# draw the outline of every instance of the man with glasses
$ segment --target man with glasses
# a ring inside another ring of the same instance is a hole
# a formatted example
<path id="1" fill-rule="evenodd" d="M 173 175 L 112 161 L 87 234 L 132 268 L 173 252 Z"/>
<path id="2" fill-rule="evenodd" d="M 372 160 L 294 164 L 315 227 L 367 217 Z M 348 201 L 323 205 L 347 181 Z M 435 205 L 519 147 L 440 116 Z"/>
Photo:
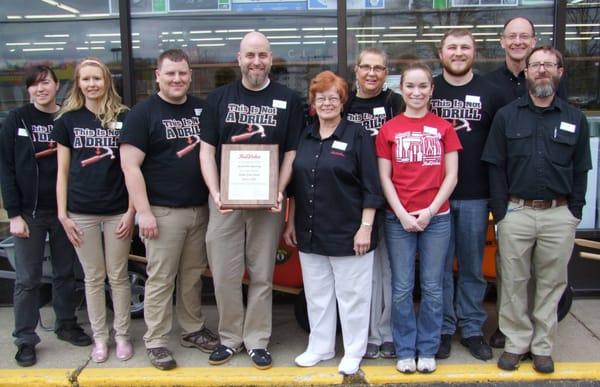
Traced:
<path id="1" fill-rule="evenodd" d="M 493 117 L 498 109 L 505 104 L 502 92 L 472 70 L 475 59 L 476 50 L 474 38 L 467 29 L 451 29 L 444 34 L 439 50 L 439 56 L 443 69 L 442 74 L 434 78 L 434 88 L 431 102 L 432 112 L 452 123 L 460 139 L 463 149 L 459 154 L 458 183 L 450 199 L 452 221 L 450 243 L 447 253 L 443 287 L 443 320 L 439 350 L 436 357 L 442 359 L 450 357 L 452 337 L 459 326 L 461 333 L 461 343 L 468 348 L 472 356 L 481 360 L 490 360 L 493 352 L 483 336 L 482 328 L 487 317 L 483 304 L 487 283 L 483 276 L 482 265 L 488 222 L 488 203 L 489 193 L 487 167 L 480 159 Z M 453 269 L 455 257 L 458 261 L 458 278 L 455 290 Z"/>
<path id="2" fill-rule="evenodd" d="M 243 78 L 218 88 L 208 95 L 211 122 L 201 131 L 201 162 L 202 172 L 212 198 L 209 202 L 210 217 L 206 239 L 209 263 L 213 277 L 217 306 L 219 313 L 219 333 L 221 344 L 210 354 L 209 363 L 213 365 L 223 364 L 245 346 L 255 366 L 260 369 L 270 368 L 272 363 L 271 355 L 267 349 L 271 333 L 272 317 L 272 281 L 276 252 L 284 224 L 284 213 L 282 209 L 285 189 L 291 178 L 292 165 L 299 136 L 304 123 L 302 106 L 298 96 L 290 89 L 268 78 L 272 63 L 272 52 L 267 38 L 259 32 L 249 32 L 241 41 L 237 59 Z M 222 144 L 234 143 L 279 144 L 279 161 L 278 200 L 277 207 L 270 210 L 223 210 L 219 181 Z M 249 280 L 246 312 L 243 305 L 242 280 L 245 269 L 248 274 Z"/>
<path id="3" fill-rule="evenodd" d="M 562 54 L 551 46 L 535 48 L 526 58 L 525 76 L 529 93 L 501 109 L 494 119 L 482 158 L 490 164 L 491 207 L 498 226 L 500 265 L 502 276 L 499 318 L 500 329 L 507 336 L 504 351 L 498 362 L 498 368 L 511 371 L 517 369 L 522 356 L 531 351 L 535 371 L 549 374 L 555 370 L 551 355 L 557 328 L 557 307 L 562 294 L 567 285 L 567 266 L 573 247 L 576 227 L 580 221 L 585 200 L 587 172 L 591 167 L 588 126 L 584 114 L 556 95 L 560 79 L 563 73 Z M 533 298 L 528 297 L 528 282 L 533 274 L 535 285 Z"/>
<path id="4" fill-rule="evenodd" d="M 389 88 L 383 89 L 388 74 L 387 65 L 387 54 L 382 49 L 372 47 L 362 50 L 357 59 L 355 67 L 356 85 L 356 91 L 350 94 L 342 113 L 349 121 L 359 123 L 374 139 L 383 123 L 397 115 L 402 111 L 403 104 L 402 97 Z M 381 221 L 380 225 L 378 245 L 374 253 L 373 263 L 372 290 L 368 344 L 364 358 L 395 358 L 395 351 L 391 328 L 391 272 L 385 240 Z"/>

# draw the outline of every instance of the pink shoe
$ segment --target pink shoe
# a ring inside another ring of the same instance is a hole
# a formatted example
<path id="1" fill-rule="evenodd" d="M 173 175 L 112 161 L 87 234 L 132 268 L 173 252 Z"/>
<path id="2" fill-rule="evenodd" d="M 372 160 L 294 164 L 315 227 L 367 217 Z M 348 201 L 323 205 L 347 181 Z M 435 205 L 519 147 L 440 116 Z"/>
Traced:
<path id="1" fill-rule="evenodd" d="M 91 357 L 94 362 L 98 363 L 102 363 L 106 361 L 108 357 L 108 347 L 106 343 L 102 342 L 96 341 L 92 350 Z"/>
<path id="2" fill-rule="evenodd" d="M 116 338 L 116 356 L 119 360 L 124 361 L 129 360 L 133 355 L 133 347 L 131 341 L 128 339 L 120 338 Z"/>

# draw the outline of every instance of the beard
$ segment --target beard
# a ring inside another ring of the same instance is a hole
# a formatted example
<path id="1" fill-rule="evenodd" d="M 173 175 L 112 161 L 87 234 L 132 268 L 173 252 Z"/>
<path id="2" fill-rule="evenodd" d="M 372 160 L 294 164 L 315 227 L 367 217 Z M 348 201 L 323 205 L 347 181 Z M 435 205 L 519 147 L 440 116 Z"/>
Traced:
<path id="1" fill-rule="evenodd" d="M 269 75 L 269 72 L 270 68 L 265 68 L 265 71 L 261 73 L 256 73 L 252 72 L 248 69 L 247 68 L 244 72 L 243 70 L 243 76 L 249 84 L 256 88 L 259 88 L 265 85 L 266 82 Z"/>
<path id="2" fill-rule="evenodd" d="M 551 78 L 547 79 L 531 80 L 527 79 L 528 90 L 533 97 L 542 98 L 546 98 L 552 96 L 556 93 L 560 79 L 558 76 L 551 76 Z"/>
<path id="3" fill-rule="evenodd" d="M 453 69 L 450 63 L 448 63 L 445 61 L 442 62 L 442 65 L 445 71 L 449 74 L 453 76 L 459 77 L 463 76 L 467 74 L 471 71 L 474 61 L 475 60 L 471 60 L 469 61 L 468 61 L 465 67 L 461 69 Z"/>

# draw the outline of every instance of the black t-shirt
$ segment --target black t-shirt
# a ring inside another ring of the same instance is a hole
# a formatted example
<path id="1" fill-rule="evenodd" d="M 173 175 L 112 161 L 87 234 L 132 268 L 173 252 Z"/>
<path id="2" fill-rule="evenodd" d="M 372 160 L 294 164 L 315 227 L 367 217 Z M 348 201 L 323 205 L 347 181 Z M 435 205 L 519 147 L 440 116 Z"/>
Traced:
<path id="1" fill-rule="evenodd" d="M 442 74 L 434 77 L 434 89 L 431 104 L 433 113 L 449 121 L 456 130 L 463 148 L 459 155 L 458 183 L 450 199 L 466 200 L 471 199 L 484 199 L 489 197 L 488 167 L 481 159 L 482 152 L 486 141 L 493 118 L 497 110 L 506 103 L 500 91 L 478 74 L 474 74 L 470 82 L 462 86 L 453 86 L 447 83 Z"/>
<path id="2" fill-rule="evenodd" d="M 128 115 L 120 141 L 134 146 L 146 154 L 141 168 L 145 181 L 149 203 L 153 205 L 179 208 L 206 205 L 208 198 L 208 190 L 201 174 L 199 160 L 200 134 L 204 127 L 203 120 L 206 115 L 205 102 L 198 98 L 188 95 L 185 104 L 172 104 L 165 101 L 155 94 L 134 107 Z"/>
<path id="3" fill-rule="evenodd" d="M 38 187 L 37 208 L 55 210 L 56 208 L 56 177 L 57 171 L 56 144 L 51 138 L 52 131 L 54 126 L 54 114 L 42 112 L 35 107 L 34 104 L 28 104 L 25 109 L 25 115 L 24 120 L 30 133 L 34 148 L 35 157 L 38 167 Z"/>
<path id="4" fill-rule="evenodd" d="M 210 93 L 207 99 L 211 114 L 210 121 L 204 128 L 201 134 L 202 140 L 216 147 L 216 163 L 220 166 L 221 158 L 221 145 L 230 143 L 273 144 L 279 144 L 279 162 L 282 162 L 284 153 L 296 149 L 299 136 L 304 124 L 303 110 L 300 99 L 294 91 L 272 80 L 265 89 L 258 91 L 252 91 L 245 88 L 240 81 L 236 81 L 219 88 Z"/>
<path id="5" fill-rule="evenodd" d="M 69 172 L 67 209 L 72 212 L 86 214 L 117 214 L 125 212 L 128 207 L 128 197 L 120 164 L 120 159 L 118 149 L 118 140 L 126 113 L 119 114 L 117 120 L 104 127 L 94 114 L 84 107 L 78 110 L 66 113 L 56 121 L 52 137 L 57 142 L 71 149 Z"/>
<path id="6" fill-rule="evenodd" d="M 392 118 L 401 112 L 395 108 L 395 104 L 400 105 L 397 100 L 402 97 L 390 90 L 389 92 L 381 92 L 378 96 L 367 99 L 361 98 L 355 95 L 351 96 L 348 102 L 344 107 L 344 115 L 347 120 L 351 122 L 359 123 L 369 132 L 371 136 L 376 136 L 384 122 Z"/>

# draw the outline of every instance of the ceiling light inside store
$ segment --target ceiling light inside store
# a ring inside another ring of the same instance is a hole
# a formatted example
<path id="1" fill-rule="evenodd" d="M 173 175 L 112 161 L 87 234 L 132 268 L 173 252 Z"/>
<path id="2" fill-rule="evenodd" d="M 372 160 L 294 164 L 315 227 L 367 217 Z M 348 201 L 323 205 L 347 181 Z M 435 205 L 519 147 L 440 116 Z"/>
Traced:
<path id="1" fill-rule="evenodd" d="M 263 29 L 259 29 L 260 32 L 283 32 L 298 31 L 298 29 L 296 28 L 265 28 Z"/>
<path id="2" fill-rule="evenodd" d="M 25 15 L 25 19 L 39 19 L 58 18 L 73 18 L 77 16 L 73 14 L 52 14 L 54 15 L 48 14 L 41 14 L 37 15 Z"/>
<path id="3" fill-rule="evenodd" d="M 391 30 L 395 30 L 400 29 L 400 30 L 409 29 L 417 29 L 417 27 L 415 26 L 389 26 L 391 27 L 387 27 Z"/>
<path id="4" fill-rule="evenodd" d="M 89 50 L 89 48 L 87 47 L 76 47 L 76 50 Z"/>
<path id="5" fill-rule="evenodd" d="M 365 38 L 374 37 L 378 37 L 381 35 L 377 34 L 356 34 L 356 37 L 359 38 Z"/>
<path id="6" fill-rule="evenodd" d="M 90 14 L 80 14 L 79 16 L 83 18 L 95 18 L 104 17 L 108 17 L 111 15 L 107 13 L 92 13 Z"/>
<path id="7" fill-rule="evenodd" d="M 600 23 L 589 23 L 587 24 L 581 23 L 577 24 L 566 24 L 566 26 L 567 28 L 572 27 L 596 27 L 600 26 Z"/>
<path id="8" fill-rule="evenodd" d="M 98 40 L 96 41 L 90 41 L 91 44 L 103 44 L 107 42 L 103 40 Z"/>
<path id="9" fill-rule="evenodd" d="M 383 30 L 386 28 L 384 27 L 349 27 L 348 30 Z"/>
<path id="10" fill-rule="evenodd" d="M 98 47 L 91 47 L 91 50 L 105 50 L 105 49 L 104 47 L 100 47 L 96 46 Z"/>
<path id="11" fill-rule="evenodd" d="M 395 43 L 412 43 L 412 40 L 400 40 L 394 39 L 396 40 L 381 40 L 378 42 L 384 44 Z"/>
<path id="12" fill-rule="evenodd" d="M 53 0 L 40 0 L 43 2 L 48 4 L 62 9 L 75 14 L 79 14 L 81 12 L 80 11 L 72 7 Z"/>
<path id="13" fill-rule="evenodd" d="M 495 25 L 491 24 L 489 25 L 476 25 L 475 28 L 504 28 L 504 25 L 500 24 Z"/>
<path id="14" fill-rule="evenodd" d="M 288 42 L 271 42 L 270 45 L 299 45 L 302 43 L 298 41 L 290 41 Z"/>
<path id="15" fill-rule="evenodd" d="M 306 42 L 302 42 L 302 44 L 306 45 L 317 44 L 326 44 L 326 41 L 304 41 Z"/>
<path id="16" fill-rule="evenodd" d="M 8 19 L 20 19 L 24 18 L 21 16 L 13 15 L 9 15 L 5 17 Z"/>
<path id="17" fill-rule="evenodd" d="M 24 46 L 31 45 L 31 43 L 27 42 L 8 42 L 4 44 L 7 46 Z"/>
<path id="18" fill-rule="evenodd" d="M 22 51 L 25 52 L 45 51 L 54 51 L 54 48 L 23 48 Z"/>
<path id="19" fill-rule="evenodd" d="M 417 39 L 413 41 L 416 43 L 439 43 L 439 40 L 435 39 Z"/>
<path id="20" fill-rule="evenodd" d="M 321 38 L 319 39 L 326 38 L 335 38 L 338 36 L 336 35 L 304 35 L 303 37 L 306 39 L 310 39 Z"/>
<path id="21" fill-rule="evenodd" d="M 418 35 L 415 33 L 407 33 L 405 34 L 400 33 L 396 34 L 383 34 L 383 37 L 415 37 Z M 402 42 L 404 42 L 403 40 Z"/>
<path id="22" fill-rule="evenodd" d="M 446 25 L 442 26 L 434 25 L 436 26 L 431 26 L 432 29 L 470 29 L 474 28 L 474 25 Z"/>
<path id="23" fill-rule="evenodd" d="M 357 41 L 360 44 L 376 44 L 377 42 L 377 40 L 364 40 L 360 41 L 361 40 Z"/>
<path id="24" fill-rule="evenodd" d="M 33 45 L 63 45 L 68 43 L 63 41 L 59 41 L 57 42 L 33 42 Z"/>
<path id="25" fill-rule="evenodd" d="M 55 38 L 66 37 L 70 37 L 70 35 L 68 34 L 47 34 L 43 36 L 47 38 Z"/>
<path id="26" fill-rule="evenodd" d="M 224 39 L 221 37 L 216 37 L 212 38 L 189 38 L 190 41 L 221 41 Z"/>
<path id="27" fill-rule="evenodd" d="M 225 43 L 202 43 L 200 44 L 196 44 L 197 47 L 222 47 L 226 45 Z"/>
<path id="28" fill-rule="evenodd" d="M 302 37 L 298 35 L 289 35 L 273 36 L 269 36 L 271 35 L 267 36 L 267 39 L 271 40 L 272 39 L 299 39 Z"/>
<path id="29" fill-rule="evenodd" d="M 190 34 L 205 34 L 212 33 L 212 30 L 196 30 L 192 31 L 189 31 Z"/>
<path id="30" fill-rule="evenodd" d="M 591 37 L 566 37 L 565 40 L 590 40 L 593 38 Z"/>
<path id="31" fill-rule="evenodd" d="M 86 34 L 86 36 L 91 37 L 119 37 L 120 35 L 120 33 L 89 33 L 91 34 Z"/>

